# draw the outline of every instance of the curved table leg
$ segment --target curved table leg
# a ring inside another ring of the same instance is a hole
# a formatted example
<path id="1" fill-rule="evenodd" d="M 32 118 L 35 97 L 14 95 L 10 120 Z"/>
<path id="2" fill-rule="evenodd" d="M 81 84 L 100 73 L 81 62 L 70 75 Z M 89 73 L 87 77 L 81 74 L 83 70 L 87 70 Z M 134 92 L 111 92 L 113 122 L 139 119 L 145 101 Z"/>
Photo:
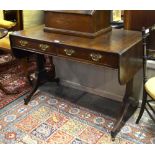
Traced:
<path id="1" fill-rule="evenodd" d="M 27 105 L 31 99 L 31 98 L 38 88 L 40 83 L 40 78 L 38 74 L 34 84 L 33 83 L 33 87 L 30 93 L 24 100 L 24 104 Z"/>
<path id="2" fill-rule="evenodd" d="M 117 119 L 111 132 L 111 137 L 113 141 L 114 141 L 117 134 L 120 129 L 120 126 L 121 128 L 123 118 L 126 116 L 128 109 L 129 106 L 131 102 L 129 101 L 129 97 L 130 97 L 132 93 L 133 79 L 129 81 L 126 85 L 126 89 L 125 94 L 123 99 L 123 103 L 121 109 L 118 114 L 119 114 Z"/>
<path id="3" fill-rule="evenodd" d="M 37 54 L 36 56 L 37 66 L 37 74 L 36 79 L 34 83 L 31 91 L 28 96 L 24 99 L 24 104 L 27 105 L 31 98 L 38 88 L 41 82 L 41 78 L 43 77 L 45 71 L 44 70 L 44 64 L 45 60 L 44 55 Z"/>
<path id="4" fill-rule="evenodd" d="M 37 66 L 36 79 L 34 83 L 32 83 L 32 87 L 33 86 L 31 91 L 29 95 L 24 99 L 24 104 L 27 105 L 28 103 L 31 99 L 31 98 L 41 84 L 47 81 L 52 82 L 56 82 L 59 86 L 60 80 L 59 78 L 55 78 L 55 70 L 54 65 L 52 59 L 52 57 L 50 57 L 50 62 L 53 66 L 53 72 L 49 75 L 51 75 L 50 78 L 45 68 L 45 63 L 46 61 L 44 55 L 38 54 L 36 56 Z"/>

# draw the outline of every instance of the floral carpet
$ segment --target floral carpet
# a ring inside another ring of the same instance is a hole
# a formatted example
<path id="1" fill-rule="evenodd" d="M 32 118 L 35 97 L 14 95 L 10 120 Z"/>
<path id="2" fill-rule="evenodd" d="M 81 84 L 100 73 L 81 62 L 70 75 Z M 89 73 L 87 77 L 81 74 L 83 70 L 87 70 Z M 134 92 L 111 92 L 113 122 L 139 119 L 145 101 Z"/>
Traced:
<path id="1" fill-rule="evenodd" d="M 16 99 L 20 97 L 29 91 L 31 88 L 28 81 L 24 71 L 24 67 L 22 61 L 15 61 L 17 62 L 12 62 L 9 67 L 9 65 L 2 68 L 1 67 L 0 78 L 0 109 L 1 109 L 7 105 L 12 102 Z M 35 68 L 35 66 L 31 61 L 30 65 L 29 70 L 32 70 L 32 72 Z"/>
<path id="2" fill-rule="evenodd" d="M 31 102 L 27 105 L 23 105 L 23 97 L 22 97 L 11 104 L 0 110 L 0 143 L 5 144 L 68 144 L 100 144 L 115 143 L 119 144 L 148 143 L 155 143 L 155 133 L 148 126 L 143 124 L 137 125 L 135 123 L 127 122 L 117 136 L 114 142 L 111 141 L 110 135 L 110 131 L 113 125 L 114 120 L 113 119 L 102 114 L 88 109 L 75 104 L 61 98 L 56 97 L 48 93 L 43 92 L 39 91 L 33 98 Z"/>
<path id="3" fill-rule="evenodd" d="M 0 94 L 4 94 L 3 95 L 2 99 L 0 96 L 0 109 L 4 108 L 4 107 L 12 102 L 26 93 L 30 90 L 30 87 L 26 86 L 28 87 L 25 87 L 25 89 L 23 89 L 20 93 L 16 94 L 11 94 L 7 95 L 5 94 L 0 90 L 1 91 Z"/>

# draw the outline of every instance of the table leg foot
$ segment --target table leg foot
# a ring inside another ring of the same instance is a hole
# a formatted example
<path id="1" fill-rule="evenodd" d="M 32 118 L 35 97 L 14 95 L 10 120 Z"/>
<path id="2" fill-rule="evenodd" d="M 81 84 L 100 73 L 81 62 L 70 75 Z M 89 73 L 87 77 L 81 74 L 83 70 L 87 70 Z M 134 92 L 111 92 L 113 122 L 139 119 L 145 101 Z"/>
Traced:
<path id="1" fill-rule="evenodd" d="M 117 134 L 122 126 L 123 122 L 123 120 L 125 117 L 127 113 L 129 105 L 130 105 L 130 102 L 124 102 L 122 107 L 121 110 L 120 115 L 117 119 L 111 132 L 111 137 L 113 141 L 114 138 L 114 141 Z"/>
<path id="2" fill-rule="evenodd" d="M 28 105 L 28 104 L 30 100 L 30 98 L 25 98 L 24 101 L 24 105 Z"/>
<path id="3" fill-rule="evenodd" d="M 111 140 L 114 141 L 115 141 L 116 134 L 114 133 L 116 132 L 111 131 Z"/>
<path id="4" fill-rule="evenodd" d="M 115 140 L 115 138 L 117 134 L 122 126 L 123 122 L 123 118 L 124 119 L 126 115 L 131 102 L 130 103 L 129 98 L 132 92 L 133 80 L 132 80 L 128 82 L 126 86 L 126 89 L 125 94 L 123 99 L 123 103 L 121 108 L 118 114 L 118 117 L 115 123 L 114 122 L 114 126 L 111 132 L 111 136 L 112 140 Z"/>
<path id="5" fill-rule="evenodd" d="M 39 75 L 38 75 L 33 87 L 30 93 L 24 100 L 24 104 L 27 105 L 31 99 L 31 98 L 38 88 L 39 86 L 40 80 Z"/>

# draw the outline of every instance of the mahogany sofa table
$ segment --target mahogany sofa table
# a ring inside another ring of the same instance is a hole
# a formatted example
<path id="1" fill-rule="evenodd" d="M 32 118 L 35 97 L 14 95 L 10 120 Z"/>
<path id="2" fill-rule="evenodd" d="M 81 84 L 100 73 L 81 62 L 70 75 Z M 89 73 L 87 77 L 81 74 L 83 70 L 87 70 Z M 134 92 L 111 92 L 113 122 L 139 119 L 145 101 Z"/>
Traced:
<path id="1" fill-rule="evenodd" d="M 141 33 L 136 31 L 131 31 L 120 29 L 114 29 L 99 36 L 93 39 L 89 38 L 60 34 L 45 32 L 43 30 L 44 25 L 22 31 L 15 32 L 10 35 L 11 46 L 13 52 L 16 57 L 24 57 L 29 55 L 32 53 L 37 55 L 38 74 L 37 79 L 32 91 L 29 96 L 25 100 L 25 104 L 28 104 L 32 96 L 37 89 L 38 88 L 40 79 L 44 77 L 46 73 L 44 69 L 44 55 L 60 57 L 77 61 L 80 63 L 85 63 L 108 67 L 118 71 L 118 80 L 121 85 L 126 85 L 126 89 L 124 97 L 122 103 L 121 109 L 118 113 L 118 117 L 111 132 L 112 139 L 114 139 L 121 126 L 123 118 L 125 117 L 128 110 L 128 108 L 131 103 L 129 100 L 129 98 L 132 94 L 133 79 L 135 74 L 142 68 L 142 56 L 143 54 Z M 60 81 L 54 77 L 52 80 L 58 82 Z"/>

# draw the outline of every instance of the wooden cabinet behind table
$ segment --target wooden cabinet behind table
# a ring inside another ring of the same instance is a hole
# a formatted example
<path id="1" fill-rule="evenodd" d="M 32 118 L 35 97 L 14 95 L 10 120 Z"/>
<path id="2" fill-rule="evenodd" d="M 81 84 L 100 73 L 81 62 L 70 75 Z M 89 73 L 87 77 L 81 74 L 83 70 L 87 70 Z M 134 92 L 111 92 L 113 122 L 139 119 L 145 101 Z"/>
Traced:
<path id="1" fill-rule="evenodd" d="M 155 24 L 155 11 L 153 10 L 125 10 L 124 13 L 124 28 L 128 30 L 136 30 L 141 31 L 143 26 L 148 27 L 149 27 Z"/>
<path id="2" fill-rule="evenodd" d="M 142 29 L 142 27 L 146 27 L 146 28 L 151 26 L 155 24 L 155 10 L 125 10 L 124 13 L 124 28 L 128 30 L 134 30 L 141 31 Z M 149 47 L 155 49 L 155 32 L 151 37 L 151 47 Z"/>

